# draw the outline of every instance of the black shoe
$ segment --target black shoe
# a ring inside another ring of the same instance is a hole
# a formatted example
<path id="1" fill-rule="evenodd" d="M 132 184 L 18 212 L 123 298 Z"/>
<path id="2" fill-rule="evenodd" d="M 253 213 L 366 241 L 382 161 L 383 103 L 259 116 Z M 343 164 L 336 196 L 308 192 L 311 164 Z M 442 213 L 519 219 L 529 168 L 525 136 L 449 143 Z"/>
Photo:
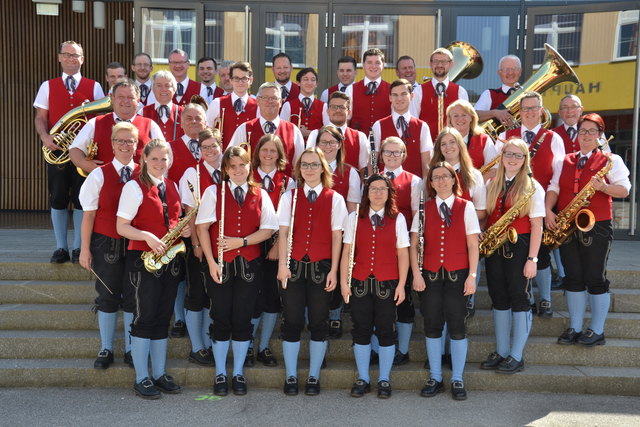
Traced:
<path id="1" fill-rule="evenodd" d="M 590 347 L 598 345 L 604 345 L 606 342 L 604 334 L 596 334 L 592 329 L 588 329 L 577 339 L 576 343 L 585 346 Z"/>
<path id="2" fill-rule="evenodd" d="M 184 322 L 180 320 L 176 321 L 170 331 L 170 336 L 173 338 L 178 338 L 185 337 L 186 333 L 186 326 Z"/>
<path id="3" fill-rule="evenodd" d="M 446 367 L 450 370 L 452 370 L 452 363 L 451 354 L 444 354 L 446 355 L 442 355 L 441 362 L 441 366 L 442 368 Z"/>
<path id="4" fill-rule="evenodd" d="M 228 387 L 227 378 L 224 374 L 220 374 L 215 377 L 213 388 L 213 391 L 214 395 L 221 396 L 226 396 L 228 393 Z"/>
<path id="5" fill-rule="evenodd" d="M 464 387 L 464 386 L 463 382 L 459 381 L 453 381 L 451 385 L 451 390 L 452 398 L 455 400 L 466 400 L 467 398 L 467 393 Z"/>
<path id="6" fill-rule="evenodd" d="M 387 399 L 391 397 L 392 390 L 391 389 L 390 383 L 387 381 L 380 381 L 379 380 L 378 385 L 377 397 L 381 399 Z"/>
<path id="7" fill-rule="evenodd" d="M 537 306 L 534 301 L 534 303 L 530 304 L 530 309 L 533 315 L 539 314 L 538 313 L 538 311 Z"/>
<path id="8" fill-rule="evenodd" d="M 558 337 L 557 343 L 563 345 L 570 345 L 575 344 L 578 339 L 581 335 L 581 332 L 577 332 L 572 328 L 568 328 L 562 333 L 560 337 Z"/>
<path id="9" fill-rule="evenodd" d="M 107 369 L 114 361 L 113 351 L 106 349 L 102 349 L 98 354 L 98 356 L 94 363 L 94 368 L 101 369 Z"/>
<path id="10" fill-rule="evenodd" d="M 133 360 L 132 358 L 131 351 L 125 353 L 123 362 L 129 366 L 129 367 L 134 368 Z"/>
<path id="11" fill-rule="evenodd" d="M 371 388 L 370 384 L 365 381 L 361 379 L 358 379 L 354 384 L 351 389 L 351 396 L 354 397 L 361 397 L 365 394 L 370 392 Z"/>
<path id="12" fill-rule="evenodd" d="M 246 395 L 247 393 L 247 387 L 245 377 L 242 375 L 237 375 L 232 378 L 232 388 L 234 395 L 240 395 L 238 396 Z"/>
<path id="13" fill-rule="evenodd" d="M 79 263 L 80 253 L 80 249 L 73 249 L 72 252 L 71 257 L 71 261 L 73 264 L 77 264 Z"/>
<path id="14" fill-rule="evenodd" d="M 69 253 L 66 249 L 59 248 L 54 251 L 54 252 L 50 260 L 51 263 L 64 263 L 69 261 L 70 259 Z"/>
<path id="15" fill-rule="evenodd" d="M 296 377 L 290 376 L 285 381 L 283 389 L 284 394 L 288 396 L 294 396 L 298 395 L 298 381 Z"/>
<path id="16" fill-rule="evenodd" d="M 194 363 L 205 366 L 214 366 L 213 355 L 205 349 L 201 349 L 196 352 L 190 352 L 188 357 L 188 361 Z"/>
<path id="17" fill-rule="evenodd" d="M 249 348 L 246 355 L 244 363 L 244 367 L 253 367 L 255 364 L 254 350 L 253 348 Z"/>
<path id="18" fill-rule="evenodd" d="M 314 377 L 309 377 L 306 382 L 305 389 L 305 395 L 311 396 L 315 396 L 319 394 L 320 392 L 320 385 L 319 380 Z"/>
<path id="19" fill-rule="evenodd" d="M 409 362 L 409 356 L 408 351 L 406 354 L 399 352 L 401 351 L 396 351 L 393 362 L 393 366 L 398 366 L 403 365 Z"/>
<path id="20" fill-rule="evenodd" d="M 340 320 L 333 320 L 329 322 L 330 331 L 329 334 L 329 338 L 332 339 L 338 339 L 342 337 L 343 332 L 342 325 L 342 321 Z"/>
<path id="21" fill-rule="evenodd" d="M 443 382 L 441 380 L 440 382 L 433 379 L 428 379 L 421 391 L 421 396 L 426 397 L 432 397 L 439 393 L 443 393 L 445 390 Z"/>
<path id="22" fill-rule="evenodd" d="M 497 369 L 498 365 L 505 359 L 498 353 L 496 352 L 492 352 L 485 361 L 481 362 L 480 367 L 481 369 L 488 370 L 493 370 Z"/>
<path id="23" fill-rule="evenodd" d="M 538 314 L 538 316 L 548 318 L 552 318 L 553 316 L 553 312 L 551 306 L 551 302 L 546 300 L 542 300 L 539 305 Z"/>
<path id="24" fill-rule="evenodd" d="M 269 348 L 268 347 L 263 350 L 257 354 L 257 360 L 263 363 L 264 366 L 272 367 L 277 366 L 277 361 L 273 355 L 273 354 Z"/>
<path id="25" fill-rule="evenodd" d="M 515 360 L 512 356 L 509 356 L 501 362 L 498 366 L 496 372 L 504 374 L 514 374 L 523 370 L 524 370 L 524 360 L 519 361 Z"/>
<path id="26" fill-rule="evenodd" d="M 133 387 L 136 395 L 141 397 L 145 399 L 155 400 L 160 398 L 161 396 L 160 390 L 156 387 L 151 379 L 147 377 L 139 383 L 135 383 Z"/>
<path id="27" fill-rule="evenodd" d="M 168 394 L 177 394 L 181 393 L 181 387 L 175 383 L 172 377 L 168 375 L 164 374 L 159 378 L 153 381 L 155 386 L 161 391 Z"/>

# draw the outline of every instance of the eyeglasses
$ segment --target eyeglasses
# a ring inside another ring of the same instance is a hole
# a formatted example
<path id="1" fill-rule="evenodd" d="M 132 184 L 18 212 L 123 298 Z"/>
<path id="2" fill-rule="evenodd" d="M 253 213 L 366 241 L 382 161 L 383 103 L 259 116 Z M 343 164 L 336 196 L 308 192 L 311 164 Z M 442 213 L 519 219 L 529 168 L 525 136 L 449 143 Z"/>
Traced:
<path id="1" fill-rule="evenodd" d="M 214 145 L 204 145 L 200 146 L 200 149 L 203 151 L 212 151 L 216 149 L 219 149 L 220 147 L 220 146 L 216 144 Z"/>
<path id="2" fill-rule="evenodd" d="M 450 60 L 432 60 L 431 63 L 435 65 L 446 65 L 450 63 L 452 61 Z"/>
<path id="3" fill-rule="evenodd" d="M 65 52 L 61 52 L 60 54 L 66 59 L 71 59 L 69 58 L 78 59 L 84 55 L 71 53 Z"/>
<path id="4" fill-rule="evenodd" d="M 520 68 L 510 67 L 512 68 L 503 68 L 499 69 L 500 72 L 509 73 L 515 73 L 520 71 L 522 69 Z"/>
<path id="5" fill-rule="evenodd" d="M 503 151 L 503 156 L 507 158 L 514 158 L 518 160 L 521 160 L 525 158 L 525 154 L 509 151 L 505 151 L 504 153 Z"/>
<path id="6" fill-rule="evenodd" d="M 592 135 L 594 136 L 599 134 L 600 132 L 601 131 L 597 128 L 595 128 L 587 129 L 581 128 L 578 132 L 579 135 L 588 135 L 586 134 Z"/>
<path id="7" fill-rule="evenodd" d="M 264 101 L 273 102 L 277 102 L 280 98 L 276 96 L 259 96 L 256 98 L 258 98 Z"/>
<path id="8" fill-rule="evenodd" d="M 521 110 L 523 112 L 532 112 L 539 111 L 541 107 L 542 106 L 535 106 L 531 107 L 522 107 Z"/>
<path id="9" fill-rule="evenodd" d="M 332 140 L 330 141 L 320 141 L 318 142 L 318 146 L 323 147 L 327 147 L 327 146 L 331 147 L 335 147 L 340 143 L 336 140 Z"/>
<path id="10" fill-rule="evenodd" d="M 113 139 L 112 141 L 118 145 L 129 145 L 131 146 L 136 144 L 137 142 L 137 140 L 133 139 Z"/>
<path id="11" fill-rule="evenodd" d="M 250 77 L 232 77 L 232 81 L 237 83 L 241 82 L 244 83 L 248 83 L 250 79 Z"/>
<path id="12" fill-rule="evenodd" d="M 174 65 L 188 64 L 190 62 L 187 60 L 183 61 L 169 61 L 169 64 Z"/>
<path id="13" fill-rule="evenodd" d="M 388 191 L 388 187 L 386 186 L 382 187 L 369 187 L 369 190 L 370 192 L 379 193 L 387 192 Z"/>
<path id="14" fill-rule="evenodd" d="M 348 108 L 346 106 L 340 105 L 330 105 L 329 104 L 328 109 L 336 111 L 346 111 Z"/>
<path id="15" fill-rule="evenodd" d="M 572 106 L 568 107 L 560 107 L 560 110 L 567 111 L 575 111 L 581 108 L 582 107 L 575 106 Z"/>
<path id="16" fill-rule="evenodd" d="M 301 162 L 300 164 L 300 168 L 303 169 L 308 169 L 315 170 L 319 169 L 322 165 L 322 163 L 318 162 L 309 163 L 305 162 Z"/>
<path id="17" fill-rule="evenodd" d="M 402 156 L 403 152 L 401 151 L 397 151 L 383 150 L 382 153 L 383 155 L 391 157 L 398 157 Z"/>
<path id="18" fill-rule="evenodd" d="M 434 182 L 444 181 L 449 179 L 453 178 L 453 176 L 449 174 L 447 175 L 434 175 L 431 177 L 431 181 Z"/>

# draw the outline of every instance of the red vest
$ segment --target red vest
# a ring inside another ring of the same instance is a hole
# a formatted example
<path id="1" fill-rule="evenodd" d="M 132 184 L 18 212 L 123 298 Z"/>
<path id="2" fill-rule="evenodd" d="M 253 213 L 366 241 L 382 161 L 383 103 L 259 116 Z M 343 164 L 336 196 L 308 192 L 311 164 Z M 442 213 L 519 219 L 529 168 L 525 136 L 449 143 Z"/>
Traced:
<path id="1" fill-rule="evenodd" d="M 409 123 L 409 138 L 405 137 L 402 138 L 405 143 L 407 152 L 406 159 L 402 165 L 403 169 L 417 176 L 422 176 L 422 168 L 420 148 L 420 137 L 422 126 L 424 122 L 411 116 Z M 391 114 L 380 121 L 381 137 L 381 142 L 386 138 L 392 136 L 399 136 L 398 130 L 395 126 Z"/>
<path id="2" fill-rule="evenodd" d="M 184 133 L 181 124 L 181 115 L 184 107 L 171 103 L 170 117 L 165 124 L 159 117 L 154 103 L 143 108 L 142 112 L 142 116 L 150 119 L 157 123 L 161 130 L 166 141 L 169 141 L 180 138 Z M 177 118 L 177 122 L 173 119 Z M 175 137 L 174 134 L 174 127 L 175 129 Z M 177 109 L 177 115 L 176 112 L 176 107 Z"/>
<path id="3" fill-rule="evenodd" d="M 345 153 L 345 163 L 350 165 L 357 169 L 361 166 L 359 165 L 360 151 L 360 139 L 358 131 L 347 127 L 345 132 L 344 137 L 343 149 Z"/>
<path id="4" fill-rule="evenodd" d="M 143 199 L 141 204 L 135 217 L 131 222 L 132 226 L 138 229 L 150 232 L 160 239 L 169 231 L 166 226 L 164 221 L 163 208 L 158 192 L 158 188 L 154 185 L 149 188 L 141 182 L 138 176 L 135 180 L 138 184 L 143 194 Z M 174 183 L 170 179 L 165 179 L 167 208 L 170 228 L 173 228 L 178 223 L 181 210 L 181 202 L 179 194 Z M 144 240 L 129 240 L 128 250 L 150 251 L 151 249 Z M 179 243 L 179 240 L 174 243 Z"/>
<path id="5" fill-rule="evenodd" d="M 120 177 L 111 162 L 101 166 L 104 179 L 103 185 L 100 191 L 93 230 L 93 232 L 99 233 L 115 239 L 120 239 L 121 237 L 118 233 L 116 227 L 116 217 L 120 196 L 124 183 L 120 183 Z M 132 173 L 132 179 L 138 178 L 140 171 L 140 167 L 136 164 Z"/>
<path id="6" fill-rule="evenodd" d="M 562 125 L 552 130 L 556 133 L 561 137 L 563 141 L 566 154 L 574 153 L 580 150 L 579 142 L 576 135 L 575 140 L 571 140 L 564 125 Z"/>
<path id="7" fill-rule="evenodd" d="M 390 93 L 390 85 L 386 81 L 382 80 L 377 89 L 377 93 L 370 95 L 366 95 L 367 89 L 364 84 L 364 80 L 356 82 L 353 86 L 352 116 L 349 127 L 368 134 L 371 128 L 375 122 L 391 114 L 391 104 L 389 99 Z"/>
<path id="8" fill-rule="evenodd" d="M 607 164 L 608 158 L 602 151 L 598 150 L 590 156 L 582 170 L 577 170 L 577 163 L 581 155 L 574 153 L 566 155 L 564 161 L 559 183 L 560 192 L 558 196 L 557 207 L 558 211 L 564 209 L 571 201 L 578 192 L 587 185 L 592 177 Z M 586 208 L 593 212 L 596 221 L 608 220 L 612 219 L 612 198 L 601 191 L 596 191 L 590 200 L 590 205 Z M 575 180 L 578 181 L 577 192 L 575 186 Z"/>
<path id="9" fill-rule="evenodd" d="M 205 191 L 209 186 L 214 185 L 213 177 L 212 176 L 208 171 L 204 165 L 201 163 L 204 161 L 201 161 L 200 172 L 199 176 L 200 192 L 200 197 L 202 197 Z"/>
<path id="10" fill-rule="evenodd" d="M 179 103 L 177 100 L 177 94 L 174 94 L 173 101 L 176 105 L 183 106 L 189 103 L 193 95 L 200 95 L 201 87 L 201 83 L 189 79 L 188 85 L 184 90 L 184 94 Z"/>
<path id="11" fill-rule="evenodd" d="M 112 161 L 114 157 L 112 147 L 111 139 L 112 129 L 115 124 L 112 112 L 96 117 L 95 125 L 94 140 L 98 145 L 98 153 L 95 159 L 100 160 L 106 163 Z M 134 162 L 139 163 L 144 147 L 151 139 L 151 119 L 146 118 L 136 114 L 131 122 L 139 131 L 137 148 L 134 157 Z"/>
<path id="12" fill-rule="evenodd" d="M 496 207 L 487 220 L 487 227 L 489 227 L 499 220 L 509 209 L 513 204 L 510 194 L 506 199 L 504 205 L 502 203 L 503 195 L 502 191 L 496 201 Z M 531 225 L 528 213 L 523 216 L 517 218 L 512 222 L 511 226 L 514 227 L 518 234 L 529 234 L 531 231 Z"/>
<path id="13" fill-rule="evenodd" d="M 225 193 L 225 202 L 224 235 L 231 237 L 245 237 L 253 233 L 259 229 L 262 205 L 262 195 L 259 188 L 250 189 L 246 194 L 242 207 L 238 204 L 228 184 L 224 184 L 227 185 Z M 260 256 L 260 245 L 256 244 L 238 248 L 232 251 L 224 252 L 223 259 L 227 262 L 231 262 L 238 256 L 244 257 L 247 261 L 251 261 Z M 218 249 L 219 220 L 209 228 L 212 250 L 214 255 L 217 259 Z M 220 219 L 221 213 L 220 192 L 218 192 L 218 202 L 216 205 L 216 217 Z"/>
<path id="14" fill-rule="evenodd" d="M 49 90 L 49 100 L 48 123 L 50 130 L 62 116 L 72 109 L 79 106 L 86 101 L 94 101 L 94 89 L 95 81 L 84 77 L 81 78 L 80 83 L 73 94 L 69 94 L 66 88 L 62 77 L 48 80 Z"/>
<path id="15" fill-rule="evenodd" d="M 214 91 L 213 90 L 213 95 L 211 99 L 211 101 L 212 101 L 217 98 L 222 97 L 224 94 L 224 90 L 220 87 L 216 85 L 216 87 Z M 201 84 L 202 86 L 202 83 Z"/>
<path id="16" fill-rule="evenodd" d="M 508 95 L 503 92 L 501 87 L 497 89 L 489 89 L 491 97 L 491 105 L 490 110 L 498 109 L 496 108 L 505 102 L 508 97 Z"/>
<path id="17" fill-rule="evenodd" d="M 289 97 L 289 103 L 292 117 L 290 117 L 289 121 L 299 127 L 304 126 L 310 130 L 320 129 L 323 125 L 323 119 L 322 115 L 324 104 L 322 101 L 312 98 L 312 103 L 308 116 L 305 111 L 299 98 L 300 97 L 293 98 Z M 301 117 L 298 119 L 298 114 Z"/>
<path id="18" fill-rule="evenodd" d="M 385 215 L 384 220 L 384 227 L 377 227 L 374 231 L 369 215 L 361 219 L 358 214 L 358 226 L 356 234 L 353 277 L 358 280 L 363 281 L 371 275 L 375 276 L 378 281 L 398 280 L 399 276 L 396 246 L 396 220 Z"/>
<path id="19" fill-rule="evenodd" d="M 399 212 L 403 214 L 408 223 L 410 222 L 413 217 L 411 206 L 411 185 L 414 175 L 404 170 L 403 172 L 392 181 L 396 192 L 396 202 Z"/>
<path id="20" fill-rule="evenodd" d="M 257 103 L 255 99 L 249 96 L 243 112 L 239 114 L 236 113 L 231 100 L 231 95 L 227 95 L 220 98 L 220 117 L 224 116 L 223 129 L 222 128 L 223 146 L 222 151 L 226 150 L 227 147 L 237 128 L 242 124 L 248 121 L 256 118 L 257 112 Z"/>
<path id="21" fill-rule="evenodd" d="M 473 165 L 476 169 L 480 169 L 484 164 L 485 160 L 490 161 L 493 159 L 484 159 L 484 151 L 486 144 L 492 144 L 493 142 L 489 140 L 488 135 L 484 134 L 470 136 L 467 146 L 468 151 L 473 163 Z"/>
<path id="22" fill-rule="evenodd" d="M 293 243 L 292 258 L 301 262 L 305 255 L 308 255 L 311 262 L 332 258 L 332 233 L 331 226 L 333 190 L 325 188 L 321 191 L 316 200 L 313 204 L 309 203 L 303 188 L 298 188 L 292 191 L 298 191 L 293 234 Z"/>
<path id="23" fill-rule="evenodd" d="M 274 184 L 274 189 L 272 192 L 268 192 L 266 188 L 265 189 L 271 200 L 275 209 L 278 207 L 280 198 L 284 188 L 286 191 L 286 186 L 288 182 L 289 178 L 283 172 L 279 170 L 275 172 L 273 180 Z M 253 171 L 254 182 L 262 184 L 262 179 L 256 167 Z"/>
<path id="24" fill-rule="evenodd" d="M 177 182 L 181 179 L 187 169 L 191 167 L 195 168 L 197 164 L 196 160 L 182 138 L 169 142 L 172 151 L 173 157 L 172 163 L 168 171 L 167 175 L 172 181 Z"/>
<path id="25" fill-rule="evenodd" d="M 282 100 L 282 106 L 286 102 L 291 100 L 297 98 L 300 93 L 300 89 L 299 85 L 294 82 L 291 82 L 291 88 L 289 93 L 286 99 L 284 97 Z"/>
<path id="26" fill-rule="evenodd" d="M 328 93 L 328 99 L 331 95 L 331 94 L 339 90 L 339 85 L 337 84 L 333 86 L 332 86 L 327 89 Z"/>
<path id="27" fill-rule="evenodd" d="M 456 196 L 452 206 L 451 225 L 447 228 L 438 211 L 436 200 L 432 199 L 425 204 L 425 225 L 424 229 L 425 249 L 423 267 L 426 271 L 436 272 L 443 266 L 448 272 L 469 268 L 464 216 L 466 201 Z"/>
<path id="28" fill-rule="evenodd" d="M 422 95 L 420 116 L 419 118 L 427 123 L 429 127 L 433 141 L 435 141 L 439 132 L 438 127 L 438 97 L 436 94 L 435 89 L 431 81 L 422 84 Z M 457 100 L 458 100 L 459 90 L 459 85 L 450 81 L 445 92 L 443 112 L 444 115 L 443 122 L 446 127 L 446 111 L 449 105 Z"/>
<path id="29" fill-rule="evenodd" d="M 351 166 L 343 164 L 343 173 L 339 174 L 337 169 L 333 174 L 333 185 L 332 189 L 342 196 L 345 200 L 346 203 L 349 190 Z"/>
<path id="30" fill-rule="evenodd" d="M 275 134 L 281 138 L 288 162 L 284 171 L 286 175 L 290 176 L 293 168 L 293 161 L 295 153 L 295 143 L 294 145 L 295 133 L 294 126 L 292 123 L 282 120 L 281 119 Z M 264 134 L 263 128 L 260 123 L 260 118 L 256 118 L 246 122 L 247 141 L 250 134 L 250 142 L 251 150 L 253 153 L 259 140 Z"/>
<path id="31" fill-rule="evenodd" d="M 535 155 L 531 162 L 531 167 L 533 174 L 533 178 L 539 182 L 545 192 L 551 180 L 553 173 L 553 153 L 551 149 L 551 143 L 553 139 L 553 132 L 542 127 L 540 129 L 534 138 L 534 142 L 529 147 L 530 152 L 536 145 L 537 141 L 542 137 L 543 133 L 547 135 L 543 143 L 539 146 Z M 506 131 L 506 141 L 513 137 L 524 138 L 524 135 L 521 134 L 521 127 Z"/>

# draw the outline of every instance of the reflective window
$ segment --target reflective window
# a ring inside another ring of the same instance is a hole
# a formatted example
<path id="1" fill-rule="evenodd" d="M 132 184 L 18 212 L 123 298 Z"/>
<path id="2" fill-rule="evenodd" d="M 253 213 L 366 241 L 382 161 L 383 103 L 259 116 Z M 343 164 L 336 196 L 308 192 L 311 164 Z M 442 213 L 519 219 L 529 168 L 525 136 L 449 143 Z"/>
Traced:
<path id="1" fill-rule="evenodd" d="M 196 55 L 196 12 L 193 10 L 179 10 L 163 9 L 141 8 L 142 14 L 142 35 L 141 39 L 142 51 L 147 52 L 152 58 L 154 63 L 168 63 L 168 57 L 170 52 L 174 49 L 178 48 L 183 50 L 187 53 L 189 60 L 193 63 L 197 60 Z"/>
<path id="2" fill-rule="evenodd" d="M 218 61 L 227 60 L 237 61 L 245 59 L 245 12 L 239 12 L 205 11 L 205 25 L 204 29 L 205 47 L 205 56 L 209 56 L 214 58 Z"/>
<path id="3" fill-rule="evenodd" d="M 639 14 L 639 10 L 632 10 L 630 11 L 623 11 L 619 12 L 619 20 L 617 32 L 616 51 L 615 59 L 633 59 L 637 54 L 638 49 L 637 42 Z"/>
<path id="4" fill-rule="evenodd" d="M 281 52 L 285 52 L 291 57 L 294 67 L 298 68 L 311 67 L 317 67 L 317 50 L 318 42 L 317 38 L 318 30 L 318 14 L 294 13 L 266 13 L 266 20 L 267 24 L 265 30 L 266 35 L 265 56 L 269 66 L 272 57 Z"/>
<path id="5" fill-rule="evenodd" d="M 576 14 L 546 15 L 539 15 L 535 17 L 534 40 L 534 62 L 537 66 L 544 61 L 545 53 L 544 44 L 547 43 L 555 47 L 562 56 L 571 64 L 578 64 L 580 57 L 580 51 L 583 14 L 580 13 Z"/>

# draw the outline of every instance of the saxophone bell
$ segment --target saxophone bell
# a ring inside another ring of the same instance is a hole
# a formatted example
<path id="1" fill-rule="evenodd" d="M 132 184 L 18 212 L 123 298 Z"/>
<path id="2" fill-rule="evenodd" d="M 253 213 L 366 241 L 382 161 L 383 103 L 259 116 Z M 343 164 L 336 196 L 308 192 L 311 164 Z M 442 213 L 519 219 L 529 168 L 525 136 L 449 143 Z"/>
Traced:
<path id="1" fill-rule="evenodd" d="M 592 230 L 595 224 L 595 216 L 591 210 L 587 209 L 582 209 L 576 214 L 575 224 L 576 228 L 582 232 L 588 232 Z"/>

